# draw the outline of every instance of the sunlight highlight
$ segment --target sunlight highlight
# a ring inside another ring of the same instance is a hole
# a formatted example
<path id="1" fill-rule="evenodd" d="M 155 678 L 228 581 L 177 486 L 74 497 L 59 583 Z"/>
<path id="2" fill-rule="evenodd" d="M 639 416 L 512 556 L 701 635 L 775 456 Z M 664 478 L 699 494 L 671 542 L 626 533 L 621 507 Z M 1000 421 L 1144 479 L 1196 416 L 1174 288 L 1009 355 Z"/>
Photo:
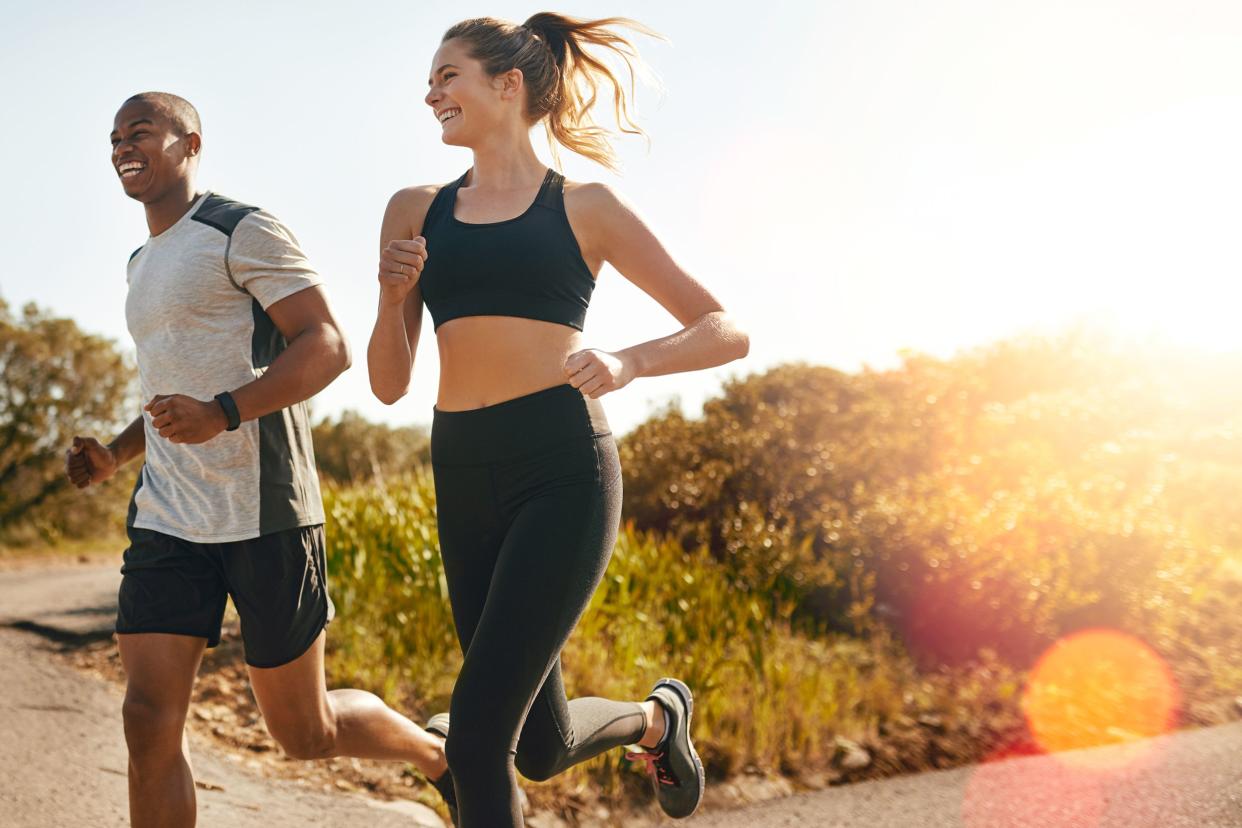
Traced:
<path id="1" fill-rule="evenodd" d="M 991 761 L 1004 756 L 989 757 L 972 772 L 964 793 L 961 815 L 963 828 L 997 828 L 1001 826 L 1021 826 L 1025 828 L 1095 828 L 1100 825 L 1108 808 L 1104 784 L 1107 774 L 1094 772 L 1084 773 L 1055 761 L 1042 761 L 1031 759 L 1010 759 L 1006 761 Z"/>
<path id="2" fill-rule="evenodd" d="M 1032 736 L 1043 750 L 1053 753 L 1100 746 L 1118 746 L 1118 750 L 1060 756 L 1067 764 L 1112 767 L 1130 764 L 1150 751 L 1151 743 L 1142 741 L 1169 732 L 1175 724 L 1180 694 L 1166 662 L 1145 643 L 1124 633 L 1108 630 L 1087 630 L 1064 638 L 1048 650 L 1033 669 L 1022 702 Z"/>

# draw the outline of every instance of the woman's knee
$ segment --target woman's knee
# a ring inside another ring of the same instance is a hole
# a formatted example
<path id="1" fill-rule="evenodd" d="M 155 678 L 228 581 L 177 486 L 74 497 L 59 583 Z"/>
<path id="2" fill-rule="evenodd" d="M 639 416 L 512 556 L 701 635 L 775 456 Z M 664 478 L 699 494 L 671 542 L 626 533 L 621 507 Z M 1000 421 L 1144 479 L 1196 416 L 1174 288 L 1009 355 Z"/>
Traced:
<path id="1" fill-rule="evenodd" d="M 523 739 L 518 746 L 515 759 L 515 766 L 522 776 L 532 781 L 540 782 L 547 781 L 561 772 L 565 763 L 565 753 L 559 746 L 537 743 L 527 744 L 527 740 Z"/>
<path id="2" fill-rule="evenodd" d="M 453 712 L 451 730 L 444 747 L 446 760 L 455 780 L 466 780 L 467 784 L 472 780 L 498 773 L 507 773 L 510 744 L 502 728 L 495 722 L 487 723 L 476 717 Z"/>

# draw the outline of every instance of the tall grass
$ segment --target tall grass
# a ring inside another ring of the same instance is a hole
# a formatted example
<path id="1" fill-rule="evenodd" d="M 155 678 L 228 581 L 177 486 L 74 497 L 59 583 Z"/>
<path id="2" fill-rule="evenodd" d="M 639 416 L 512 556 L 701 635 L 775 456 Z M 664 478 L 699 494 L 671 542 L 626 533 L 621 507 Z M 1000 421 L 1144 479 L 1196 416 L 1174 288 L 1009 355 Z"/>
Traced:
<path id="1" fill-rule="evenodd" d="M 743 771 L 804 772 L 827 767 L 838 749 L 838 735 L 875 743 L 898 720 L 913 721 L 920 713 L 982 708 L 985 697 L 1012 696 L 1017 683 L 1001 670 L 987 684 L 955 682 L 950 676 L 920 676 L 898 647 L 882 637 L 866 640 L 840 635 L 808 639 L 791 627 L 792 603 L 746 593 L 705 549 L 692 550 L 627 525 L 621 530 L 607 574 L 562 656 L 569 694 L 641 700 L 658 677 L 672 674 L 688 682 L 696 692 L 696 742 L 711 774 L 718 779 Z M 330 575 L 337 616 L 330 631 L 330 681 L 371 689 L 413 716 L 445 709 L 461 659 L 453 628 L 436 534 L 434 491 L 428 471 L 421 470 L 383 486 L 325 484 Z M 572 798 L 608 800 L 639 793 L 646 783 L 619 751 L 595 759 L 531 792 L 537 804 Z M 921 766 L 923 757 L 893 757 L 897 767 Z"/>

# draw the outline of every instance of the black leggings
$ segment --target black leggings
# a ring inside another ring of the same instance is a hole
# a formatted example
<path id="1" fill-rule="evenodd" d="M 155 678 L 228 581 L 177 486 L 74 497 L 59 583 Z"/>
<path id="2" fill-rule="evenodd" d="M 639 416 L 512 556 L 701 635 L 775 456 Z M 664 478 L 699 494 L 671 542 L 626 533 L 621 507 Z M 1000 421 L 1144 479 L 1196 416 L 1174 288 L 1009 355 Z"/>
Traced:
<path id="1" fill-rule="evenodd" d="M 440 543 L 456 628 L 465 658 L 453 692 L 447 758 L 455 783 L 462 827 L 523 826 L 514 766 L 529 779 L 543 780 L 608 749 L 640 740 L 646 720 L 639 704 L 595 698 L 566 699 L 558 656 L 605 572 L 616 539 L 623 493 L 618 453 L 601 405 L 566 383 L 479 409 L 455 412 L 434 411 L 431 442 Z"/>

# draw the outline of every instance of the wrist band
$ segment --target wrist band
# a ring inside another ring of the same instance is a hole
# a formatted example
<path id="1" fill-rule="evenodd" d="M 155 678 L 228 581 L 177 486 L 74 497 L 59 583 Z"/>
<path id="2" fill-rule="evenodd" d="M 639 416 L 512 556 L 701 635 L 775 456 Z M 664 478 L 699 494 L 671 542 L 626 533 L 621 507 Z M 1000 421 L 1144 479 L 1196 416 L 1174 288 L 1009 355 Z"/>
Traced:
<path id="1" fill-rule="evenodd" d="M 215 395 L 215 399 L 219 404 L 226 415 L 227 424 L 226 431 L 234 431 L 238 429 L 241 421 L 239 411 L 234 400 L 229 392 L 223 392 Z"/>

